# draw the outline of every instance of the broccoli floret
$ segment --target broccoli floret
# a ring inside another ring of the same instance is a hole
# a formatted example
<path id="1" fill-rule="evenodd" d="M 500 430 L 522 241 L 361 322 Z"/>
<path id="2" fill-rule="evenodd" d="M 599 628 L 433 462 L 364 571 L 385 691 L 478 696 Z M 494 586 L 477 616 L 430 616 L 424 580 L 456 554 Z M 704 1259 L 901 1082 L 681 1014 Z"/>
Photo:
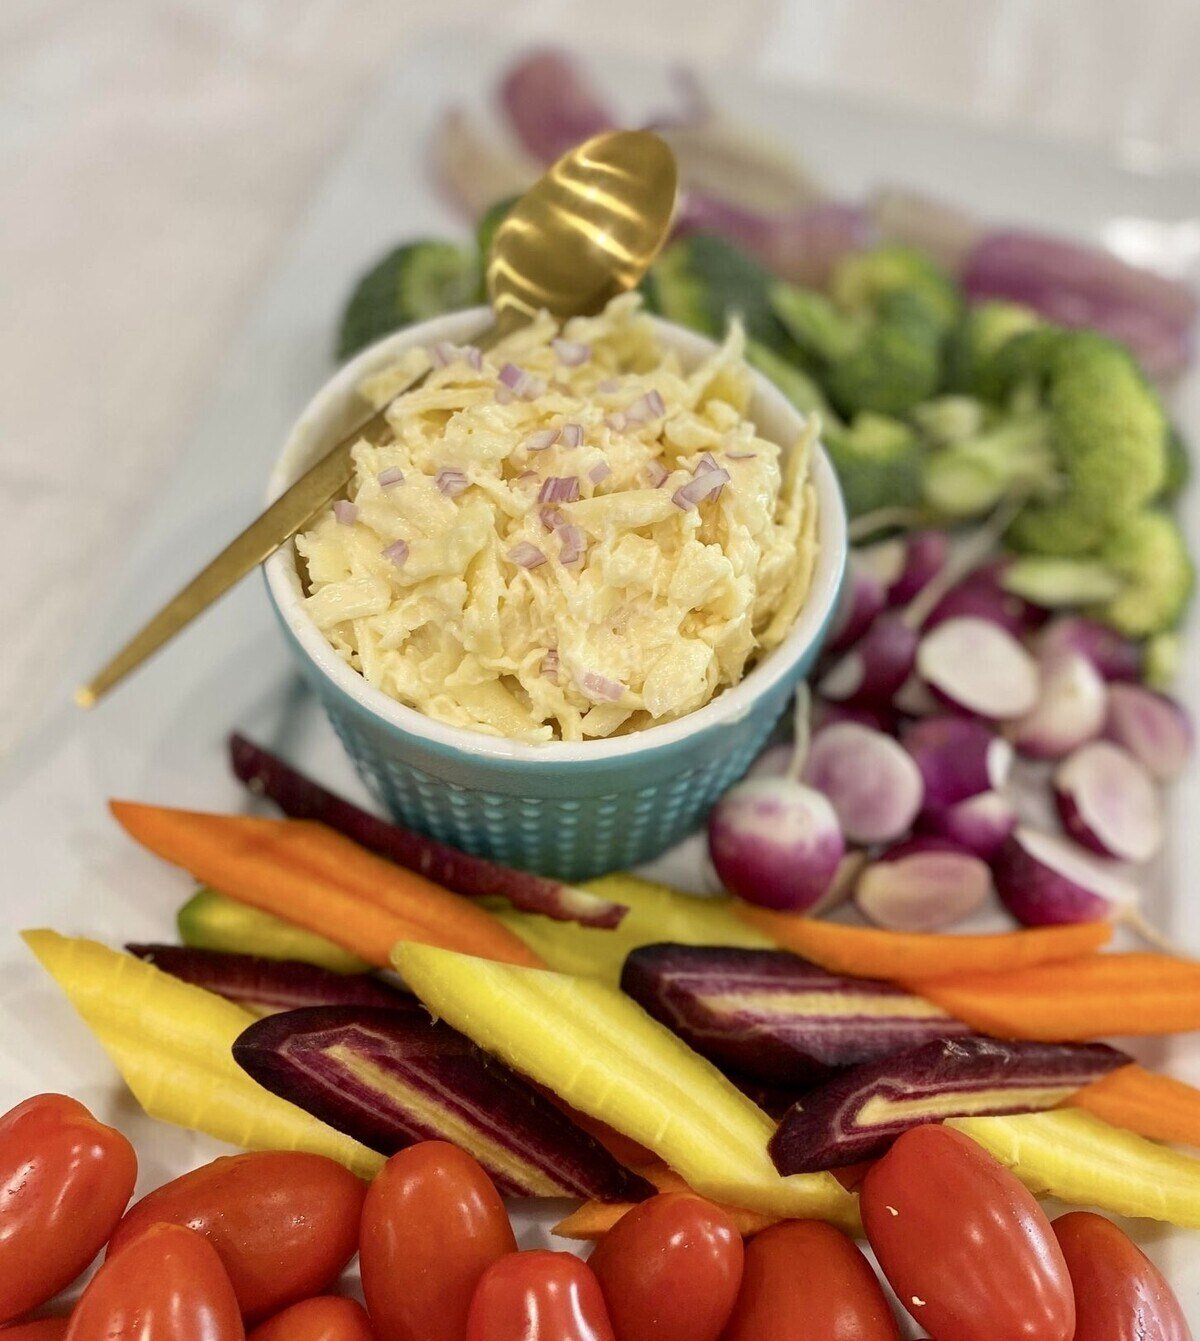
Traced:
<path id="1" fill-rule="evenodd" d="M 1035 311 L 1020 304 L 996 300 L 983 302 L 968 309 L 951 333 L 946 346 L 946 385 L 954 390 L 976 393 L 987 389 L 987 376 L 984 371 L 1009 339 L 1041 325 L 1041 319 Z"/>
<path id="2" fill-rule="evenodd" d="M 1191 464 L 1188 449 L 1177 427 L 1171 426 L 1168 431 L 1166 442 L 1166 462 L 1164 483 L 1158 498 L 1162 501 L 1171 501 L 1177 498 L 1187 486 L 1191 476 Z"/>
<path id="3" fill-rule="evenodd" d="M 1168 514 L 1155 510 L 1145 510 L 1125 519 L 1111 534 L 1100 552 L 1100 559 L 1124 581 L 1123 589 L 1117 596 L 1093 609 L 1093 614 L 1126 636 L 1143 637 L 1169 630 L 1179 622 L 1194 586 L 1194 571 L 1180 527 Z"/>
<path id="4" fill-rule="evenodd" d="M 821 294 L 781 283 L 772 286 L 771 299 L 777 314 L 802 352 L 812 360 L 832 404 L 846 417 L 865 410 L 891 416 L 903 414 L 935 393 L 941 376 L 942 329 L 928 304 L 915 294 L 903 289 L 881 295 L 870 315 L 854 316 L 844 313 Z"/>
<path id="5" fill-rule="evenodd" d="M 984 432 L 988 414 L 982 403 L 973 397 L 962 395 L 943 395 L 916 406 L 910 414 L 910 419 L 931 445 L 941 447 L 953 446 L 976 439 Z"/>
<path id="6" fill-rule="evenodd" d="M 1177 630 L 1169 630 L 1152 635 L 1144 645 L 1144 680 L 1150 688 L 1163 692 L 1169 691 L 1177 680 L 1183 655 L 1183 639 Z"/>
<path id="7" fill-rule="evenodd" d="M 337 356 L 344 359 L 396 329 L 475 304 L 480 297 L 481 271 L 476 249 L 439 241 L 419 241 L 399 247 L 386 256 L 359 280 L 343 314 L 337 342 Z"/>
<path id="8" fill-rule="evenodd" d="M 921 500 L 923 451 L 918 435 L 910 426 L 896 419 L 871 412 L 857 414 L 848 426 L 835 421 L 826 426 L 822 440 L 839 479 L 849 515 L 854 517 L 883 508 L 916 506 Z"/>
<path id="9" fill-rule="evenodd" d="M 884 298 L 898 292 L 905 292 L 922 301 L 942 330 L 948 330 L 958 319 L 961 308 L 960 292 L 952 279 L 926 254 L 898 244 L 880 246 L 872 251 L 849 254 L 837 263 L 831 276 L 830 289 L 835 303 L 845 312 L 866 316 L 875 312 Z"/>
<path id="10" fill-rule="evenodd" d="M 792 404 L 805 415 L 815 413 L 821 416 L 823 424 L 828 426 L 835 417 L 821 389 L 813 379 L 793 362 L 754 340 L 748 340 L 745 352 L 747 361 L 770 379 Z"/>
<path id="11" fill-rule="evenodd" d="M 756 260 L 723 239 L 708 234 L 695 234 L 669 245 L 655 263 L 642 287 L 648 309 L 718 339 L 724 335 L 731 317 L 740 316 L 748 335 L 767 347 L 783 353 L 795 353 L 795 348 L 769 302 L 770 274 Z"/>
<path id="12" fill-rule="evenodd" d="M 1041 416 L 1026 415 L 1002 421 L 972 438 L 961 440 L 929 454 L 925 465 L 924 500 L 938 513 L 947 519 L 962 519 L 985 515 L 1014 490 L 1032 490 L 1054 478 L 1055 460 L 1046 443 L 1045 421 Z"/>

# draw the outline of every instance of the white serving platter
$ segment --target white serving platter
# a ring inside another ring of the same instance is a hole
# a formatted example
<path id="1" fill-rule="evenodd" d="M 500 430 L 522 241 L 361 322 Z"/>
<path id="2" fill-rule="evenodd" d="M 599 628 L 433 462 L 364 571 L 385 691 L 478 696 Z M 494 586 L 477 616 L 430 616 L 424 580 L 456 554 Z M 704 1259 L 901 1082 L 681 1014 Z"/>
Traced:
<path id="1" fill-rule="evenodd" d="M 70 705 L 70 688 L 257 511 L 269 465 L 292 419 L 329 372 L 336 318 L 352 280 L 390 244 L 418 236 L 466 231 L 428 186 L 425 151 L 434 121 L 450 96 L 481 102 L 514 51 L 449 34 L 412 46 L 365 102 L 360 124 L 334 163 L 261 293 L 165 492 L 113 545 L 128 550 L 123 575 L 71 650 L 47 649 L 46 671 L 60 706 L 0 767 L 0 1113 L 32 1092 L 69 1091 L 130 1133 L 140 1153 L 142 1191 L 224 1151 L 216 1142 L 142 1117 L 100 1048 L 15 937 L 21 927 L 47 926 L 108 941 L 173 939 L 173 915 L 192 887 L 188 879 L 134 847 L 109 819 L 104 800 L 114 795 L 198 808 L 233 809 L 244 803 L 224 758 L 224 737 L 234 726 L 289 755 L 335 786 L 362 796 L 348 763 L 288 661 L 258 580 L 249 580 L 98 710 L 83 716 Z M 1193 171 L 1144 172 L 1087 148 L 872 106 L 732 74 L 722 79 L 716 96 L 743 120 L 794 146 L 834 189 L 852 196 L 883 180 L 905 183 L 955 200 L 986 218 L 1033 224 L 1120 247 L 1127 256 L 1200 280 L 1200 176 Z M 1194 768 L 1173 791 L 1171 851 L 1150 881 L 1149 914 L 1183 944 L 1200 955 L 1200 903 L 1192 892 L 1200 862 L 1200 769 Z M 1141 1221 L 1130 1228 L 1168 1272 L 1200 1332 L 1200 1237 Z M 594 73 L 634 120 L 671 100 L 671 81 L 664 67 L 595 59 Z M 1134 1045 L 1139 1057 L 1200 1083 L 1200 1038 Z M 690 842 L 654 865 L 655 873 L 697 890 L 709 884 L 701 843 Z M 1193 374 L 1175 400 L 1190 441 L 1200 442 L 1200 378 Z M 523 1244 L 543 1243 L 557 1206 L 518 1215 Z M 1180 689 L 1200 715 L 1194 611 L 1190 655 Z M 1200 491 L 1193 487 L 1187 504 L 1188 534 L 1200 549 Z"/>

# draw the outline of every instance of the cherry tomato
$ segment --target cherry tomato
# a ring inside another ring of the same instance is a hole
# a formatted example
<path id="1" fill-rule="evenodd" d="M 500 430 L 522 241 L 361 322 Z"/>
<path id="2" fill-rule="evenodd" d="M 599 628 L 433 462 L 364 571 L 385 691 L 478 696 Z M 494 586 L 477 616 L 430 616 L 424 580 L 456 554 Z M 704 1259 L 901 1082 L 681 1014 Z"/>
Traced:
<path id="1" fill-rule="evenodd" d="M 319 1296 L 294 1305 L 262 1324 L 250 1334 L 249 1341 L 374 1341 L 366 1312 L 356 1301 L 334 1296 Z"/>
<path id="2" fill-rule="evenodd" d="M 752 1239 L 747 1248 L 742 1286 L 724 1337 L 726 1341 L 899 1341 L 899 1328 L 872 1268 L 852 1240 L 832 1226 L 818 1221 L 793 1221 L 771 1226 Z"/>
<path id="3" fill-rule="evenodd" d="M 69 1321 L 68 1317 L 61 1317 L 41 1320 L 0 1328 L 0 1337 L 5 1341 L 61 1341 L 65 1337 Z"/>
<path id="4" fill-rule="evenodd" d="M 289 1152 L 261 1152 L 221 1158 L 177 1178 L 147 1195 L 130 1209 L 111 1240 L 110 1257 L 153 1222 L 182 1224 L 203 1234 L 216 1249 L 230 1277 L 244 1316 L 253 1321 L 329 1288 L 352 1257 L 356 1248 L 366 1184 L 334 1161 L 319 1155 Z"/>
<path id="5" fill-rule="evenodd" d="M 743 1242 L 730 1217 L 715 1205 L 692 1193 L 670 1193 L 654 1196 L 627 1212 L 599 1243 L 588 1262 L 599 1281 L 613 1327 L 620 1341 L 717 1341 L 732 1310 L 742 1276 Z"/>
<path id="6" fill-rule="evenodd" d="M 884 1273 L 907 1311 L 932 1335 L 944 1341 L 995 1341 L 999 1337 L 1036 1341 L 1071 1341 L 1075 1318 L 1073 1294 L 1062 1252 L 1038 1203 L 1013 1174 L 966 1136 L 942 1126 L 928 1125 L 907 1130 L 866 1175 L 860 1191 L 864 1227 Z"/>
<path id="7" fill-rule="evenodd" d="M 486 1268 L 503 1255 L 516 1252 L 516 1242 L 502 1201 L 488 1175 L 470 1155 L 447 1142 L 431 1141 L 411 1146 L 392 1157 L 369 1189 L 362 1217 L 360 1263 L 363 1289 L 372 1323 L 381 1341 L 463 1341 L 472 1293 Z"/>
<path id="8" fill-rule="evenodd" d="M 87 1267 L 111 1235 L 132 1194 L 137 1174 L 137 1160 L 131 1145 L 121 1133 L 97 1121 L 83 1105 L 65 1095 L 47 1094 L 28 1099 L 0 1119 L 0 1323 L 7 1321 L 45 1302 L 74 1280 Z"/>
<path id="9" fill-rule="evenodd" d="M 1161 1272 L 1117 1226 L 1100 1215 L 1082 1211 L 1069 1213 L 1055 1220 L 1052 1227 L 1063 1253 L 1074 1289 L 1076 1309 L 1075 1341 L 1189 1341 L 1193 1337 L 1178 1300 Z"/>
<path id="10" fill-rule="evenodd" d="M 100 1341 L 104 1339 L 136 1341 L 244 1341 L 245 1333 L 234 1289 L 215 1249 L 202 1234 L 175 1224 L 156 1224 L 126 1243 L 119 1252 L 109 1257 L 87 1286 L 72 1314 L 65 1341 Z"/>
<path id="11" fill-rule="evenodd" d="M 513 1253 L 493 1263 L 481 1276 L 468 1313 L 466 1341 L 616 1341 L 598 1280 L 588 1266 L 571 1254 L 542 1251 Z"/>

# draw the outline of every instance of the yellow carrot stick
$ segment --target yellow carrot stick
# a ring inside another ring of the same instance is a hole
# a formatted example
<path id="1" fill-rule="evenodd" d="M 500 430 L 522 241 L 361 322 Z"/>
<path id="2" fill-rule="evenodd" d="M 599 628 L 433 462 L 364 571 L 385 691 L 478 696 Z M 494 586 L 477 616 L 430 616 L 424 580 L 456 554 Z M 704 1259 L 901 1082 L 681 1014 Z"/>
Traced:
<path id="1" fill-rule="evenodd" d="M 370 1178 L 383 1165 L 382 1157 L 256 1084 L 233 1060 L 232 1043 L 256 1018 L 246 1010 L 212 993 L 165 974 L 148 963 L 86 939 L 67 938 L 48 930 L 24 931 L 23 939 L 101 1043 L 144 1110 L 151 1116 L 250 1149 L 296 1150 L 330 1156 L 361 1176 Z"/>

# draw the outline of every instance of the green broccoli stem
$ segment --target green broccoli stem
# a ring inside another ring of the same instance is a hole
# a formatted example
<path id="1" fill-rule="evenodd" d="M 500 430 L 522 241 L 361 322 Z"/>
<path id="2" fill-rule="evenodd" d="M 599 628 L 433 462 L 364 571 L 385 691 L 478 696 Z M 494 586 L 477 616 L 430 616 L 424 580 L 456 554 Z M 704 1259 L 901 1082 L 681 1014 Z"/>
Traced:
<path id="1" fill-rule="evenodd" d="M 891 506 L 877 509 L 871 512 L 861 514 L 849 521 L 847 528 L 848 539 L 853 543 L 859 543 L 884 530 L 902 529 L 907 530 L 920 528 L 930 521 L 930 513 L 920 509 Z"/>

